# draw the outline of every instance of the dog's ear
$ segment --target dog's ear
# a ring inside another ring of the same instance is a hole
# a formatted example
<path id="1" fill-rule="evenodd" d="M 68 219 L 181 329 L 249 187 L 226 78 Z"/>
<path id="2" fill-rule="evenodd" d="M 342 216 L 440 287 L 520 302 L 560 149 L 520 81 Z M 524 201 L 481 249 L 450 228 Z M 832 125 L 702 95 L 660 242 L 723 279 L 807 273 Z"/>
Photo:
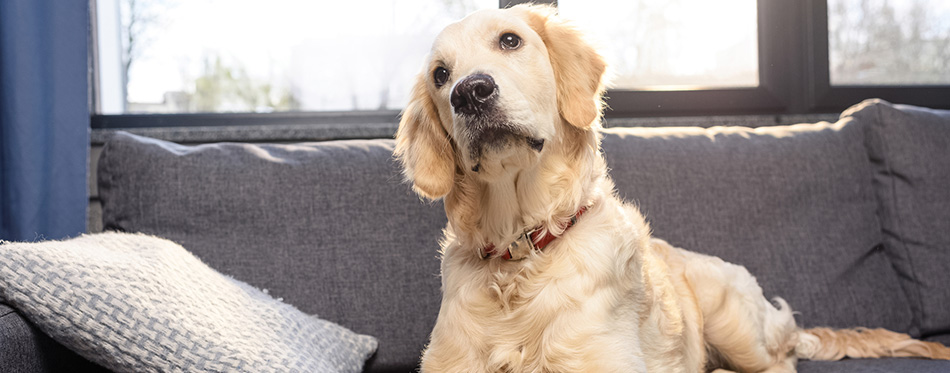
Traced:
<path id="1" fill-rule="evenodd" d="M 445 196 L 451 189 L 454 182 L 455 164 L 454 150 L 442 125 L 435 105 L 427 91 L 425 78 L 427 74 L 422 73 L 417 79 L 411 94 L 410 100 L 402 115 L 396 135 L 395 156 L 401 162 L 406 180 L 412 183 L 414 191 L 424 197 L 434 200 Z"/>
<path id="2" fill-rule="evenodd" d="M 541 37 L 547 48 L 557 86 L 557 98 L 559 110 L 563 118 L 577 128 L 587 128 L 600 117 L 602 108 L 602 96 L 604 88 L 603 76 L 606 70 L 606 63 L 603 58 L 584 38 L 581 32 L 555 14 L 557 9 L 549 6 L 539 5 L 520 5 L 513 8 L 521 12 L 530 25 Z"/>

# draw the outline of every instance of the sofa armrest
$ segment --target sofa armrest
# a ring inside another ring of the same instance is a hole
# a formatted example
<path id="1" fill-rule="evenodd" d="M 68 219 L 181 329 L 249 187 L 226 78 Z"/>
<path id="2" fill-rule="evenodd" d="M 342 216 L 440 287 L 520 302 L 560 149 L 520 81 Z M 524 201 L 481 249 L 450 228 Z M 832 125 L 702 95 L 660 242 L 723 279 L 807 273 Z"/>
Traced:
<path id="1" fill-rule="evenodd" d="M 16 310 L 5 304 L 0 303 L 0 371 L 9 372 L 23 372 L 27 373 L 40 372 L 107 372 L 109 371 L 79 356 L 53 340 L 20 315 Z"/>

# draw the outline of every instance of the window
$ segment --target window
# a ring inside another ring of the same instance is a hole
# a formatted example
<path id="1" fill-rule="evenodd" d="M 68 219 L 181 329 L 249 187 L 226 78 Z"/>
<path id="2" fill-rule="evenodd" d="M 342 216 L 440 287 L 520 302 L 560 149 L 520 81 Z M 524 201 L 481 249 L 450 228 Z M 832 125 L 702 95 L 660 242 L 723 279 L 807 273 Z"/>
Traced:
<path id="1" fill-rule="evenodd" d="M 497 0 L 374 0 L 354 1 L 260 0 L 98 0 L 100 110 L 102 114 L 384 110 L 402 108 L 408 94 L 412 77 L 417 73 L 435 35 L 446 25 L 477 9 L 497 7 Z"/>
<path id="2" fill-rule="evenodd" d="M 865 98 L 877 97 L 897 103 L 905 103 L 935 108 L 950 109 L 950 48 L 950 4 L 943 0 L 809 0 L 807 12 L 813 35 L 806 51 L 810 53 L 809 96 L 813 109 L 833 110 L 845 107 Z"/>
<path id="3" fill-rule="evenodd" d="M 733 87 L 754 87 L 758 85 L 758 71 L 756 17 L 756 3 L 752 0 L 676 0 L 654 1 L 604 0 L 561 0 L 558 4 L 560 14 L 572 20 L 596 40 L 613 70 L 612 87 L 619 89 L 673 90 Z"/>
<path id="4" fill-rule="evenodd" d="M 894 1 L 878 0 L 829 0 L 828 5 L 828 17 L 830 81 L 833 86 L 860 85 L 950 85 L 950 2 L 917 0 Z"/>
<path id="5" fill-rule="evenodd" d="M 233 113 L 229 114 L 199 114 L 203 125 L 225 117 L 227 123 L 311 123 L 333 112 L 333 122 L 393 121 L 406 100 L 410 83 L 438 30 L 475 9 L 505 7 L 520 0 L 370 0 L 358 2 L 317 2 L 302 0 L 97 0 L 97 107 L 93 128 L 160 126 L 173 122 L 155 113 Z M 608 117 L 831 113 L 870 97 L 937 108 L 950 108 L 950 21 L 950 3 L 943 0 L 788 0 L 559 0 L 559 11 L 597 39 L 613 68 L 614 83 L 608 91 Z M 188 115 L 181 115 L 173 123 L 187 123 Z"/>

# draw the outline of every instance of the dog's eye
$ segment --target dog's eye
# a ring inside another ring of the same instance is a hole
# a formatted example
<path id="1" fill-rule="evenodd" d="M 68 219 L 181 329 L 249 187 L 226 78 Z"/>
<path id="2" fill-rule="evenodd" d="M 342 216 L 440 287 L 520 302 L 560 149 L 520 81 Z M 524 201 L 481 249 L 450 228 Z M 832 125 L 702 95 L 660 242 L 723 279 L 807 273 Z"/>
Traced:
<path id="1" fill-rule="evenodd" d="M 522 43 L 522 39 L 517 35 L 513 33 L 506 33 L 501 36 L 500 41 L 500 47 L 503 49 L 512 50 L 516 49 L 520 47 Z"/>
<path id="2" fill-rule="evenodd" d="M 433 80 L 437 88 L 441 87 L 447 82 L 449 75 L 448 70 L 442 67 L 437 67 L 433 73 Z"/>

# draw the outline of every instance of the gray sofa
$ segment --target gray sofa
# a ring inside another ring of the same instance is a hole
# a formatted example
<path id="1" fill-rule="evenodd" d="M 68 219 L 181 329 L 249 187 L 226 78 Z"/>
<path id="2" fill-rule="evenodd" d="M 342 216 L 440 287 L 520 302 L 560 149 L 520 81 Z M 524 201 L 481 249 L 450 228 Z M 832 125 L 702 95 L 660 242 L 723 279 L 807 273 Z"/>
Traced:
<path id="1" fill-rule="evenodd" d="M 762 128 L 615 128 L 604 131 L 603 149 L 620 195 L 641 207 L 657 236 L 691 250 L 712 254 L 749 267 L 769 297 L 782 296 L 795 308 L 800 326 L 883 327 L 946 344 L 950 343 L 950 208 L 950 113 L 871 100 L 847 110 L 838 122 Z M 421 201 L 401 179 L 389 139 L 355 140 L 285 145 L 219 144 L 184 146 L 118 132 L 105 146 L 99 161 L 99 188 L 105 229 L 148 233 L 177 241 L 213 268 L 263 289 L 306 312 L 379 338 L 378 352 L 366 363 L 365 372 L 413 372 L 437 315 L 440 297 L 438 243 L 445 220 L 442 203 Z M 0 370 L 16 372 L 96 371 L 101 369 L 65 349 L 36 329 L 15 310 L 0 303 Z M 948 372 L 950 362 L 909 359 L 799 362 L 800 372 Z"/>

